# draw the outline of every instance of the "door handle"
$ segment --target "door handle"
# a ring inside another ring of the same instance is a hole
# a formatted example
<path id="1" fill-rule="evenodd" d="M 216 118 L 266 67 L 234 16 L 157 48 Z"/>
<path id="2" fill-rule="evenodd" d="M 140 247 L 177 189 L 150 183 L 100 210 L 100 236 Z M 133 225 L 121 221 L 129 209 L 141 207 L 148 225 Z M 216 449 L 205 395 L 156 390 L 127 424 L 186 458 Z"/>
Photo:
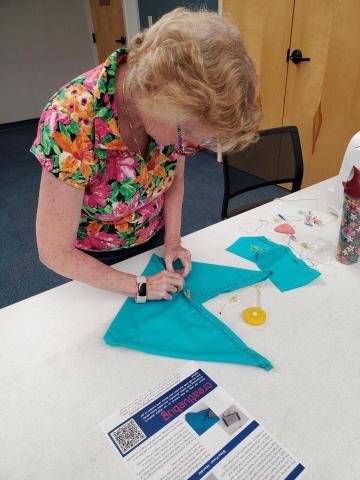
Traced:
<path id="1" fill-rule="evenodd" d="M 126 38 L 123 36 L 121 36 L 120 39 L 118 39 L 114 40 L 118 43 L 122 43 L 120 44 L 125 45 L 126 41 Z"/>
<path id="2" fill-rule="evenodd" d="M 288 49 L 287 52 L 287 61 L 288 63 L 290 59 L 294 64 L 298 64 L 301 62 L 308 61 L 312 60 L 308 57 L 303 57 L 302 55 L 302 51 L 298 49 L 293 50 L 293 51 L 290 56 L 290 49 Z"/>

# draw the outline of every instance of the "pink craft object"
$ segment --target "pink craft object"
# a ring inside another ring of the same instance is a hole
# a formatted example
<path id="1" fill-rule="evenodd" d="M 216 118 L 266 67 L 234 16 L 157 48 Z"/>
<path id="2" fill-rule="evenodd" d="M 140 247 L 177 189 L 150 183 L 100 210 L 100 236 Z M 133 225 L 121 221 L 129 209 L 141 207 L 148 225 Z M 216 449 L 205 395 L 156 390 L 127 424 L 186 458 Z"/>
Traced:
<path id="1" fill-rule="evenodd" d="M 286 223 L 282 223 L 284 224 L 277 225 L 274 229 L 274 231 L 278 233 L 289 234 L 293 234 L 295 233 L 295 229 L 290 225 Z"/>

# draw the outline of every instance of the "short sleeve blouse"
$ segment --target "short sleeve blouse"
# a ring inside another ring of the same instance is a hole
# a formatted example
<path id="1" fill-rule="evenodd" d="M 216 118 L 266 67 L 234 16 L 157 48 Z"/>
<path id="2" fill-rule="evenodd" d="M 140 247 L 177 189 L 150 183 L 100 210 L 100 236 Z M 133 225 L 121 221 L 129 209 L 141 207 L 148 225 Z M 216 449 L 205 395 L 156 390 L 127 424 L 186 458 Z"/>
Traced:
<path id="1" fill-rule="evenodd" d="M 36 156 L 45 169 L 64 182 L 76 188 L 84 189 L 84 197 L 75 246 L 83 250 L 102 251 L 128 248 L 148 241 L 164 224 L 163 215 L 164 193 L 171 185 L 174 178 L 177 159 L 173 146 L 162 146 L 151 140 L 146 158 L 128 149 L 122 140 L 118 127 L 118 119 L 115 95 L 116 70 L 119 64 L 126 61 L 128 49 L 118 49 L 104 63 L 81 75 L 68 83 L 52 96 L 41 115 L 36 138 L 30 150 Z"/>

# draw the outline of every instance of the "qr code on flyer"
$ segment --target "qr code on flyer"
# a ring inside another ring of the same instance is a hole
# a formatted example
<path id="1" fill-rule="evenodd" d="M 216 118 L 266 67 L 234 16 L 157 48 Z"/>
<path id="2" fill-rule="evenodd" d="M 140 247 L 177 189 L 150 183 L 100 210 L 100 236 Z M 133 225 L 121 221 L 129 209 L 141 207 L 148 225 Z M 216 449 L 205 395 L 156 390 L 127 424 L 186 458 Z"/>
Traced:
<path id="1" fill-rule="evenodd" d="M 115 444 L 120 450 L 122 454 L 126 454 L 127 452 L 146 438 L 145 434 L 133 418 L 128 421 L 110 433 L 110 435 Z"/>

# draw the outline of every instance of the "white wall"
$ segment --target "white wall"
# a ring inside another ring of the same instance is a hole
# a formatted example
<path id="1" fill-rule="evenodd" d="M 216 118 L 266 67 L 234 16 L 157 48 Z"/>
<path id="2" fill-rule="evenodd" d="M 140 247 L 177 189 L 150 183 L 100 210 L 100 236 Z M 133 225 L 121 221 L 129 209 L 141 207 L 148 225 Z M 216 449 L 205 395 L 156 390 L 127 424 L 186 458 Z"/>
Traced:
<path id="1" fill-rule="evenodd" d="M 0 0 L 0 123 L 13 122 L 38 117 L 50 96 L 64 84 L 81 73 L 91 68 L 97 64 L 96 56 L 92 42 L 87 0 Z"/>

